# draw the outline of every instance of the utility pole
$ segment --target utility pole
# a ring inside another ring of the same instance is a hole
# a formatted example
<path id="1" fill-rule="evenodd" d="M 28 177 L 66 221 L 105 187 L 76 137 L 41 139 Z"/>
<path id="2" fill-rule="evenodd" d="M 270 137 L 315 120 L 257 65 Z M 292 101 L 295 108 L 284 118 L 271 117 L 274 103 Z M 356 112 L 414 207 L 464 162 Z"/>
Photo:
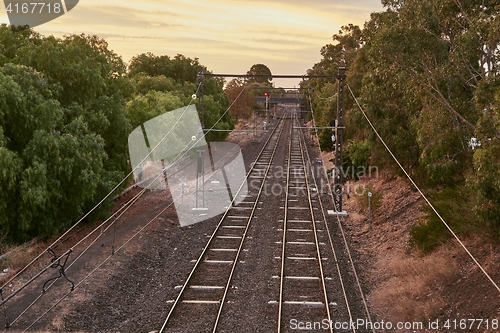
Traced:
<path id="1" fill-rule="evenodd" d="M 346 67 L 339 67 L 338 82 L 337 114 L 336 127 L 335 126 L 336 138 L 334 150 L 335 158 L 334 181 L 333 192 L 336 215 L 337 214 L 344 216 L 348 214 L 343 210 L 342 200 L 343 194 L 343 173 L 342 169 L 343 161 L 342 149 L 343 139 L 343 124 L 345 101 L 345 91 L 346 71 Z"/>
<path id="2" fill-rule="evenodd" d="M 198 73 L 197 78 L 199 86 L 198 99 L 198 104 L 201 114 L 201 119 L 202 133 L 205 134 L 204 129 L 205 131 L 205 125 L 204 94 L 204 81 L 205 75 L 203 67 L 200 67 L 200 69 Z"/>
<path id="3" fill-rule="evenodd" d="M 207 210 L 209 209 L 205 207 L 205 187 L 204 164 L 204 154 L 205 150 L 196 150 L 198 154 L 197 158 L 197 162 L 196 185 L 196 204 L 195 208 L 192 208 L 193 211 L 200 210 Z M 199 207 L 199 195 L 200 191 L 202 196 L 201 201 L 201 207 Z M 200 177 L 201 179 L 201 190 L 199 184 L 200 182 Z"/>

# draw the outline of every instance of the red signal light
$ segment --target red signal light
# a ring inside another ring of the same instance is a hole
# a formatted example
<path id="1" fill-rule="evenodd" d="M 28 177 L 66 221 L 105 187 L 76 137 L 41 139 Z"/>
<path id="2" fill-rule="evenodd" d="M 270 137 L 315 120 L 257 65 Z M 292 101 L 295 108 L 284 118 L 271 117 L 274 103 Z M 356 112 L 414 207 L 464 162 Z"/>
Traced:
<path id="1" fill-rule="evenodd" d="M 264 96 L 267 97 L 268 97 L 268 92 L 264 92 Z"/>

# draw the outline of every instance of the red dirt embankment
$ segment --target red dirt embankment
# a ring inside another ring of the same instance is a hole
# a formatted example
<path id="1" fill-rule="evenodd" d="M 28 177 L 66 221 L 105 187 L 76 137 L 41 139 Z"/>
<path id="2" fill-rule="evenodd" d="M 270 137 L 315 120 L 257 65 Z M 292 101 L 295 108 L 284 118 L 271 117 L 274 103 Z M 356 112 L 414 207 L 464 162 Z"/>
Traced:
<path id="1" fill-rule="evenodd" d="M 453 240 L 427 255 L 423 255 L 409 246 L 409 231 L 422 217 L 421 209 L 425 202 L 418 193 L 411 191 L 407 181 L 400 178 L 392 178 L 382 175 L 376 178 L 351 182 L 351 193 L 362 193 L 365 186 L 371 184 L 376 192 L 383 196 L 381 207 L 374 212 L 371 225 L 355 194 L 345 202 L 345 209 L 350 213 L 346 223 L 351 239 L 351 246 L 358 255 L 358 265 L 367 290 L 367 298 L 373 314 L 378 321 L 382 320 L 394 322 L 420 321 L 424 324 L 422 332 L 431 332 L 429 322 L 451 323 L 449 329 L 440 328 L 439 332 L 451 331 L 490 332 L 499 331 L 491 327 L 492 320 L 500 320 L 500 294 L 457 241 Z M 464 244 L 496 282 L 500 283 L 500 245 L 476 237 L 471 237 L 462 240 Z M 460 329 L 460 320 L 467 322 L 466 329 Z M 485 326 L 489 320 L 489 329 Z"/>

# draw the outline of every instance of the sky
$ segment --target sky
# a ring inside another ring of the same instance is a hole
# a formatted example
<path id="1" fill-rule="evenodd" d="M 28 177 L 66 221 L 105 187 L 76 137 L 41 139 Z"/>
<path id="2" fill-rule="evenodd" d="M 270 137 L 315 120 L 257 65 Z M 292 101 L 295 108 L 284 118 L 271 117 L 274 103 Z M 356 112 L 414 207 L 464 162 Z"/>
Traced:
<path id="1" fill-rule="evenodd" d="M 77 6 L 63 16 L 34 28 L 43 35 L 61 37 L 68 34 L 84 34 L 96 35 L 106 40 L 110 48 L 128 63 L 133 56 L 148 52 L 173 57 L 179 53 L 191 58 L 196 58 L 213 73 L 245 74 L 253 64 L 262 63 L 269 67 L 273 74 L 303 74 L 321 59 L 320 50 L 322 46 L 332 42 L 332 35 L 337 33 L 342 26 L 351 23 L 362 26 L 370 17 L 370 13 L 383 10 L 380 0 L 212 0 L 145 0 L 141 1 L 123 0 L 80 0 Z M 290 88 L 299 84 L 297 79 L 275 79 L 275 85 Z M 0 7 L 0 23 L 9 23 L 5 7 Z"/>

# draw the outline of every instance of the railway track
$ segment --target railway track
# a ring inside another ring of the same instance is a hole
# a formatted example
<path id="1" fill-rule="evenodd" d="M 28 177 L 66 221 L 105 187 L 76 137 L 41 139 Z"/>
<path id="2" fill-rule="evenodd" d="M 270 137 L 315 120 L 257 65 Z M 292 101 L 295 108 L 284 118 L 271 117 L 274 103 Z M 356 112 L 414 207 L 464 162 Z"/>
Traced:
<path id="1" fill-rule="evenodd" d="M 302 316 L 307 317 L 309 321 L 320 322 L 325 319 L 331 322 L 330 306 L 323 267 L 323 260 L 329 260 L 327 256 L 322 256 L 321 246 L 326 244 L 320 242 L 318 233 L 326 231 L 324 227 L 316 224 L 326 222 L 318 217 L 318 199 L 313 199 L 313 192 L 317 193 L 316 187 L 310 184 L 308 162 L 304 155 L 304 149 L 299 130 L 292 126 L 290 130 L 287 161 L 286 189 L 283 210 L 282 247 L 281 256 L 280 283 L 277 332 L 285 331 L 289 324 Z"/>
<path id="2" fill-rule="evenodd" d="M 280 285 L 279 292 L 277 332 L 287 332 L 302 328 L 334 332 L 335 323 L 343 323 L 352 321 L 352 314 L 346 292 L 344 280 L 330 233 L 321 196 L 324 190 L 321 166 L 314 165 L 311 161 L 304 136 L 295 119 L 290 132 L 287 161 L 286 193 L 282 208 L 283 212 L 282 228 L 278 231 L 282 233 L 280 264 Z"/>
<path id="3" fill-rule="evenodd" d="M 336 323 L 348 323 L 354 320 L 352 311 L 360 313 L 360 306 L 352 305 L 360 299 L 351 295 L 357 288 L 345 286 L 353 283 L 350 272 L 346 272 L 350 267 L 343 250 L 343 245 L 335 245 L 331 235 L 336 231 L 330 230 L 323 201 L 328 202 L 328 198 L 319 196 L 324 187 L 323 167 L 311 163 L 306 140 L 293 115 L 291 119 L 280 118 L 246 176 L 252 190 L 240 204 L 228 207 L 200 255 L 183 285 L 177 286 L 178 291 L 177 298 L 169 302 L 169 312 L 159 332 L 290 332 L 302 327 L 334 332 Z"/>
<path id="4" fill-rule="evenodd" d="M 256 212 L 258 203 L 277 148 L 284 129 L 284 120 L 281 119 L 273 130 L 256 160 L 247 174 L 247 180 L 260 182 L 259 190 L 255 192 L 250 192 L 239 205 L 227 209 L 194 266 L 184 285 L 178 287 L 179 291 L 178 297 L 174 301 L 160 332 L 207 332 L 216 330 L 227 294 L 231 284 L 232 277 L 246 238 L 248 230 Z M 234 198 L 241 194 L 237 193 Z"/>

